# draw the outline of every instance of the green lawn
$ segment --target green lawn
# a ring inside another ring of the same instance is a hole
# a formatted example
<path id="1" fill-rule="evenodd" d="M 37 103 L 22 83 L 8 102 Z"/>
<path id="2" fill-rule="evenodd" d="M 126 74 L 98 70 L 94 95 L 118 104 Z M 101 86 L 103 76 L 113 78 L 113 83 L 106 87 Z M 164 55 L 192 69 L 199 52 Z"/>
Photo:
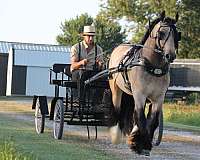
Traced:
<path id="1" fill-rule="evenodd" d="M 180 105 L 172 103 L 165 103 L 163 109 L 164 114 L 164 118 L 165 122 L 169 122 L 174 123 L 186 125 L 200 127 L 200 105 L 183 105 L 185 104 Z"/>
<path id="2" fill-rule="evenodd" d="M 51 130 L 46 129 L 44 134 L 37 135 L 34 129 L 34 125 L 30 122 L 19 121 L 1 114 L 0 115 L 0 147 L 0 154 L 5 147 L 5 142 L 9 144 L 7 147 L 12 149 L 14 153 L 19 155 L 23 154 L 26 160 L 31 157 L 31 159 L 46 160 L 85 160 L 111 160 L 119 159 L 115 156 L 97 149 L 92 145 L 92 141 L 86 139 L 88 137 L 68 136 L 62 140 L 57 140 L 53 139 Z M 20 160 L 24 160 L 21 157 Z"/>

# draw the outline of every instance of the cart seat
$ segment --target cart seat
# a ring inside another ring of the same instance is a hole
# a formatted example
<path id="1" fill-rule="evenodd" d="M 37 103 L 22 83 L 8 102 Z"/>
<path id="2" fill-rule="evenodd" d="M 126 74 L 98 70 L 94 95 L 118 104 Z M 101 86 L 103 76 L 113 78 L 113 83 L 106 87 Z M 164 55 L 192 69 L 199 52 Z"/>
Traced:
<path id="1" fill-rule="evenodd" d="M 55 75 L 54 79 L 52 79 L 52 74 L 51 72 L 50 75 L 50 81 L 51 79 L 50 84 L 52 84 L 62 86 L 64 82 L 65 81 L 69 81 L 71 78 L 70 68 L 71 64 L 60 64 L 57 63 L 53 64 L 51 71 L 52 72 L 52 70 Z M 64 74 L 67 75 L 68 78 L 67 79 L 65 78 L 64 80 Z M 59 77 L 58 79 L 58 74 L 59 75 L 62 75 L 60 76 Z"/>
<path id="2" fill-rule="evenodd" d="M 62 73 L 63 72 L 64 74 L 64 69 L 66 68 L 70 68 L 70 65 L 72 64 L 61 64 L 55 63 L 54 65 L 53 63 L 53 68 L 52 68 L 55 73 Z"/>

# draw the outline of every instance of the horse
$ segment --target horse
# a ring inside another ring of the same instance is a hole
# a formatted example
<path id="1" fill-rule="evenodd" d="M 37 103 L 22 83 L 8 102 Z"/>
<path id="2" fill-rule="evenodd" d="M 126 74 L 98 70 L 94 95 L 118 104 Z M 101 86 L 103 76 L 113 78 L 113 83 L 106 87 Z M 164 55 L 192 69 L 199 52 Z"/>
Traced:
<path id="1" fill-rule="evenodd" d="M 127 135 L 127 142 L 131 150 L 137 153 L 149 156 L 152 148 L 152 141 L 155 129 L 158 127 L 158 118 L 161 111 L 162 113 L 162 107 L 164 100 L 165 94 L 168 88 L 170 82 L 169 67 L 176 57 L 176 51 L 178 47 L 178 36 L 179 32 L 177 32 L 176 23 L 178 20 L 178 14 L 176 14 L 175 18 L 166 17 L 163 11 L 160 16 L 150 25 L 147 34 L 145 36 L 146 39 L 142 45 L 128 45 L 122 44 L 115 48 L 111 54 L 109 64 L 109 69 L 119 67 L 119 72 L 113 74 L 109 81 L 110 89 L 111 89 L 114 114 L 115 120 L 113 125 L 111 126 L 110 131 L 111 139 L 112 143 L 116 144 L 120 143 L 121 138 L 123 135 Z M 136 59 L 141 62 L 140 65 L 133 66 L 128 68 L 124 67 L 121 71 L 119 66 L 130 66 L 128 65 Z M 145 113 L 145 105 L 147 100 L 151 103 L 152 107 L 148 114 Z M 123 100 L 123 94 L 129 95 L 129 101 Z M 128 104 L 126 103 L 131 101 L 134 101 Z"/>

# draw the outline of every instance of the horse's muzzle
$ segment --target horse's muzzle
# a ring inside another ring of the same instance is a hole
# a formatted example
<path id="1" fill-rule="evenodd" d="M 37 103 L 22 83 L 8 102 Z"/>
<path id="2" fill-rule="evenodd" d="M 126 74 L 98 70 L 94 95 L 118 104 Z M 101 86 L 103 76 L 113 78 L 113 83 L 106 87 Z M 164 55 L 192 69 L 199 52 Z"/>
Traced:
<path id="1" fill-rule="evenodd" d="M 165 53 L 165 57 L 168 62 L 171 63 L 176 59 L 176 54 L 167 53 L 166 55 Z"/>

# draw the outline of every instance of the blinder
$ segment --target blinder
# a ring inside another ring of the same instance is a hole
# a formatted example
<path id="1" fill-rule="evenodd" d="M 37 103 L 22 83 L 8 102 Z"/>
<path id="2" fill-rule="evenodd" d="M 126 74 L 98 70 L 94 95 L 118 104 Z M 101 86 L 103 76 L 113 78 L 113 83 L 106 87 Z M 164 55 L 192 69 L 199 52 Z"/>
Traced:
<path id="1" fill-rule="evenodd" d="M 181 39 L 181 32 L 178 32 L 176 27 L 175 24 L 171 24 L 168 26 L 169 25 L 164 25 L 162 26 L 161 24 L 161 26 L 156 34 L 156 37 L 154 38 L 157 38 L 159 43 L 159 48 L 162 49 L 162 48 L 159 41 L 165 39 L 166 36 L 168 37 L 166 39 L 168 39 L 169 34 L 167 35 L 164 34 L 167 34 L 161 31 L 160 30 L 161 27 L 166 27 L 166 26 L 170 27 L 170 31 L 169 32 L 173 31 L 174 33 L 174 42 L 176 50 L 178 47 L 178 43 Z"/>

